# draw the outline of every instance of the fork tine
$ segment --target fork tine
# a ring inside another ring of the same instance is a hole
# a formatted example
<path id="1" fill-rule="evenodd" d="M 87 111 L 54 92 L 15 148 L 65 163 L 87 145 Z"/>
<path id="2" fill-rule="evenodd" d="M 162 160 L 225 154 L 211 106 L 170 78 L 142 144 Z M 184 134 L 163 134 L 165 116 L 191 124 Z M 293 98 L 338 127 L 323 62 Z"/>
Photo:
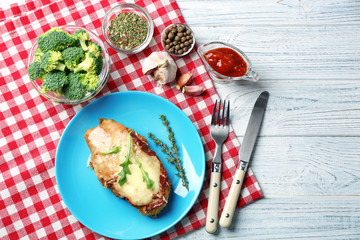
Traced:
<path id="1" fill-rule="evenodd" d="M 211 125 L 215 125 L 216 117 L 216 111 L 217 105 L 217 101 L 216 99 L 215 103 L 212 115 L 211 124 Z"/>
<path id="2" fill-rule="evenodd" d="M 221 125 L 225 126 L 225 114 L 226 104 L 226 100 L 224 100 L 222 114 Z"/>
<path id="3" fill-rule="evenodd" d="M 228 126 L 230 122 L 230 100 L 228 100 L 227 114 L 226 121 L 226 125 Z"/>
<path id="4" fill-rule="evenodd" d="M 217 125 L 221 126 L 220 125 L 220 121 L 221 117 L 220 119 L 221 105 L 221 100 L 219 100 L 218 116 L 217 119 Z"/>

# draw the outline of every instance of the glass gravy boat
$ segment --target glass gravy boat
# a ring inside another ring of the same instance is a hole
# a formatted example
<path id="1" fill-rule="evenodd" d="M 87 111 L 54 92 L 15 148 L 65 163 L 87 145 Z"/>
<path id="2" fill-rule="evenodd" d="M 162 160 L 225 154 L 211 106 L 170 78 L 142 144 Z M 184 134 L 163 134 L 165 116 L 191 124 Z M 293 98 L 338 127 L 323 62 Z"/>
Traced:
<path id="1" fill-rule="evenodd" d="M 215 42 L 217 41 L 213 42 L 212 42 L 204 44 L 200 46 L 199 46 L 197 50 L 202 60 L 203 61 L 210 76 L 213 80 L 218 82 L 223 83 L 241 80 L 252 81 L 258 81 L 259 79 L 259 75 L 255 72 L 252 69 L 252 64 L 248 57 L 239 49 L 229 44 L 221 42 Z M 218 49 L 219 48 L 228 48 L 234 51 L 240 55 L 247 65 L 247 68 L 245 74 L 241 76 L 232 77 L 224 75 L 218 72 L 212 67 L 210 65 L 205 57 L 205 54 L 209 51 L 214 49 Z"/>

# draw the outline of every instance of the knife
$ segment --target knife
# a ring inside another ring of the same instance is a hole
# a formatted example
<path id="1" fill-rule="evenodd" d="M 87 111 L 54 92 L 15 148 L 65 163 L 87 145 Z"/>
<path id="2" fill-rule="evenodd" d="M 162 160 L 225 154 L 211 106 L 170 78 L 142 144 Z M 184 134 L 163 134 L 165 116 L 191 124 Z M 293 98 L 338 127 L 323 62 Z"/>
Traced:
<path id="1" fill-rule="evenodd" d="M 219 223 L 222 227 L 226 228 L 230 226 L 234 213 L 242 187 L 245 174 L 247 170 L 250 159 L 261 125 L 269 97 L 269 93 L 267 91 L 263 91 L 259 96 L 253 108 L 240 150 L 239 161 L 237 169 L 233 179 L 231 187 L 227 198 L 225 204 Z"/>

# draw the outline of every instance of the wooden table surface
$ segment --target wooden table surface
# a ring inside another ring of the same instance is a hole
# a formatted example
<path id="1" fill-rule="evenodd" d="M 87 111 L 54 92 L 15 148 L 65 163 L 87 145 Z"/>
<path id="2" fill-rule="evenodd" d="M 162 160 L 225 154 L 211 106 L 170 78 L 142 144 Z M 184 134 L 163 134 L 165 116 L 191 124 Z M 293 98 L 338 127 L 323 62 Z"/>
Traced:
<path id="1" fill-rule="evenodd" d="M 254 68 L 260 74 L 261 80 L 255 83 L 246 82 L 215 85 L 222 98 L 230 99 L 232 103 L 232 124 L 241 143 L 255 99 L 261 91 L 266 90 L 271 94 L 260 134 L 251 163 L 252 168 L 264 193 L 264 198 L 238 211 L 231 229 L 220 229 L 216 235 L 208 235 L 203 227 L 186 235 L 184 239 L 356 239 L 360 239 L 360 0 L 285 0 L 281 1 L 271 0 L 213 1 L 177 0 L 178 4 L 186 21 L 195 32 L 198 45 L 217 40 L 224 41 L 235 45 L 246 53 L 251 60 Z"/>
<path id="2" fill-rule="evenodd" d="M 256 98 L 260 92 L 266 90 L 270 92 L 270 97 L 262 128 L 252 159 L 251 165 L 264 193 L 264 198 L 237 211 L 230 229 L 219 229 L 215 235 L 207 234 L 204 227 L 182 236 L 181 239 L 354 239 L 360 239 L 360 0 L 260 0 L 226 1 L 176 0 L 186 21 L 195 32 L 198 45 L 212 41 L 224 41 L 235 45 L 246 53 L 253 63 L 254 70 L 260 74 L 261 80 L 255 83 L 248 82 L 221 84 L 215 84 L 221 97 L 231 100 L 232 124 L 241 143 L 252 107 Z M 1 0 L 0 7 L 5 7 L 16 0 Z"/>

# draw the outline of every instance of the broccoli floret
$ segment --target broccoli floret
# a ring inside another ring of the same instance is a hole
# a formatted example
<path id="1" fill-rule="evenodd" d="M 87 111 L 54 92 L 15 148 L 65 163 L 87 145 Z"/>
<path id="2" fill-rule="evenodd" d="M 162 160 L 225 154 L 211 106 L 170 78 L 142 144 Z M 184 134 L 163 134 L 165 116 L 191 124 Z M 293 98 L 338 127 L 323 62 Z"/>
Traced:
<path id="1" fill-rule="evenodd" d="M 73 71 L 75 68 L 85 56 L 85 53 L 82 48 L 78 47 L 70 47 L 62 51 L 62 57 L 64 61 L 67 68 Z"/>
<path id="2" fill-rule="evenodd" d="M 28 73 L 31 80 L 35 80 L 40 78 L 41 80 L 44 77 L 45 73 L 45 72 L 41 66 L 41 63 L 39 62 L 33 62 L 27 69 Z"/>
<path id="3" fill-rule="evenodd" d="M 88 73 L 94 73 L 94 75 L 97 71 L 98 66 L 97 59 L 92 53 L 88 52 L 85 53 L 85 58 L 76 68 L 75 66 L 74 72 L 76 73 L 81 71 L 85 71 Z"/>
<path id="4" fill-rule="evenodd" d="M 46 92 L 50 91 L 54 92 L 56 96 L 58 96 L 62 95 L 62 87 L 66 84 L 68 84 L 68 78 L 65 72 L 61 71 L 53 71 L 47 74 L 46 74 L 42 84 L 42 88 L 41 92 L 44 93 L 48 93 Z"/>
<path id="5" fill-rule="evenodd" d="M 82 99 L 85 95 L 85 86 L 82 85 L 80 81 L 84 77 L 80 74 L 76 73 L 71 73 L 68 75 L 68 79 L 69 83 L 63 87 L 63 91 L 66 98 L 69 99 Z"/>
<path id="6" fill-rule="evenodd" d="M 40 48 L 37 48 L 34 55 L 34 62 L 40 62 L 41 60 L 41 58 L 44 53 L 42 52 Z"/>
<path id="7" fill-rule="evenodd" d="M 41 65 L 45 72 L 52 72 L 50 71 L 55 70 L 64 71 L 65 69 L 65 64 L 64 64 L 61 62 L 60 61 L 62 60 L 62 56 L 61 52 L 57 51 L 47 51 L 41 58 Z"/>
<path id="8" fill-rule="evenodd" d="M 85 74 L 82 74 L 82 78 L 80 79 L 81 83 L 85 88 L 88 91 L 94 91 L 97 87 L 100 81 L 99 76 L 95 74 L 89 73 Z"/>
<path id="9" fill-rule="evenodd" d="M 79 30 L 75 32 L 74 32 L 73 36 L 77 39 L 79 40 L 80 44 L 84 51 L 87 51 L 88 49 L 87 42 L 91 40 L 89 35 L 85 30 L 81 29 L 82 30 Z"/>
<path id="10" fill-rule="evenodd" d="M 99 75 L 101 73 L 103 65 L 103 57 L 101 55 L 97 58 L 96 65 L 96 74 Z"/>
<path id="11" fill-rule="evenodd" d="M 51 28 L 50 30 L 43 34 L 38 36 L 38 46 L 44 53 L 51 50 L 56 51 L 61 51 L 65 49 L 66 47 L 71 46 L 75 46 L 77 42 L 76 38 L 70 34 L 64 31 L 59 28 Z"/>
<path id="12" fill-rule="evenodd" d="M 90 42 L 88 47 L 88 51 L 94 54 L 97 58 L 101 56 L 102 50 L 100 46 L 96 43 L 94 42 Z"/>

